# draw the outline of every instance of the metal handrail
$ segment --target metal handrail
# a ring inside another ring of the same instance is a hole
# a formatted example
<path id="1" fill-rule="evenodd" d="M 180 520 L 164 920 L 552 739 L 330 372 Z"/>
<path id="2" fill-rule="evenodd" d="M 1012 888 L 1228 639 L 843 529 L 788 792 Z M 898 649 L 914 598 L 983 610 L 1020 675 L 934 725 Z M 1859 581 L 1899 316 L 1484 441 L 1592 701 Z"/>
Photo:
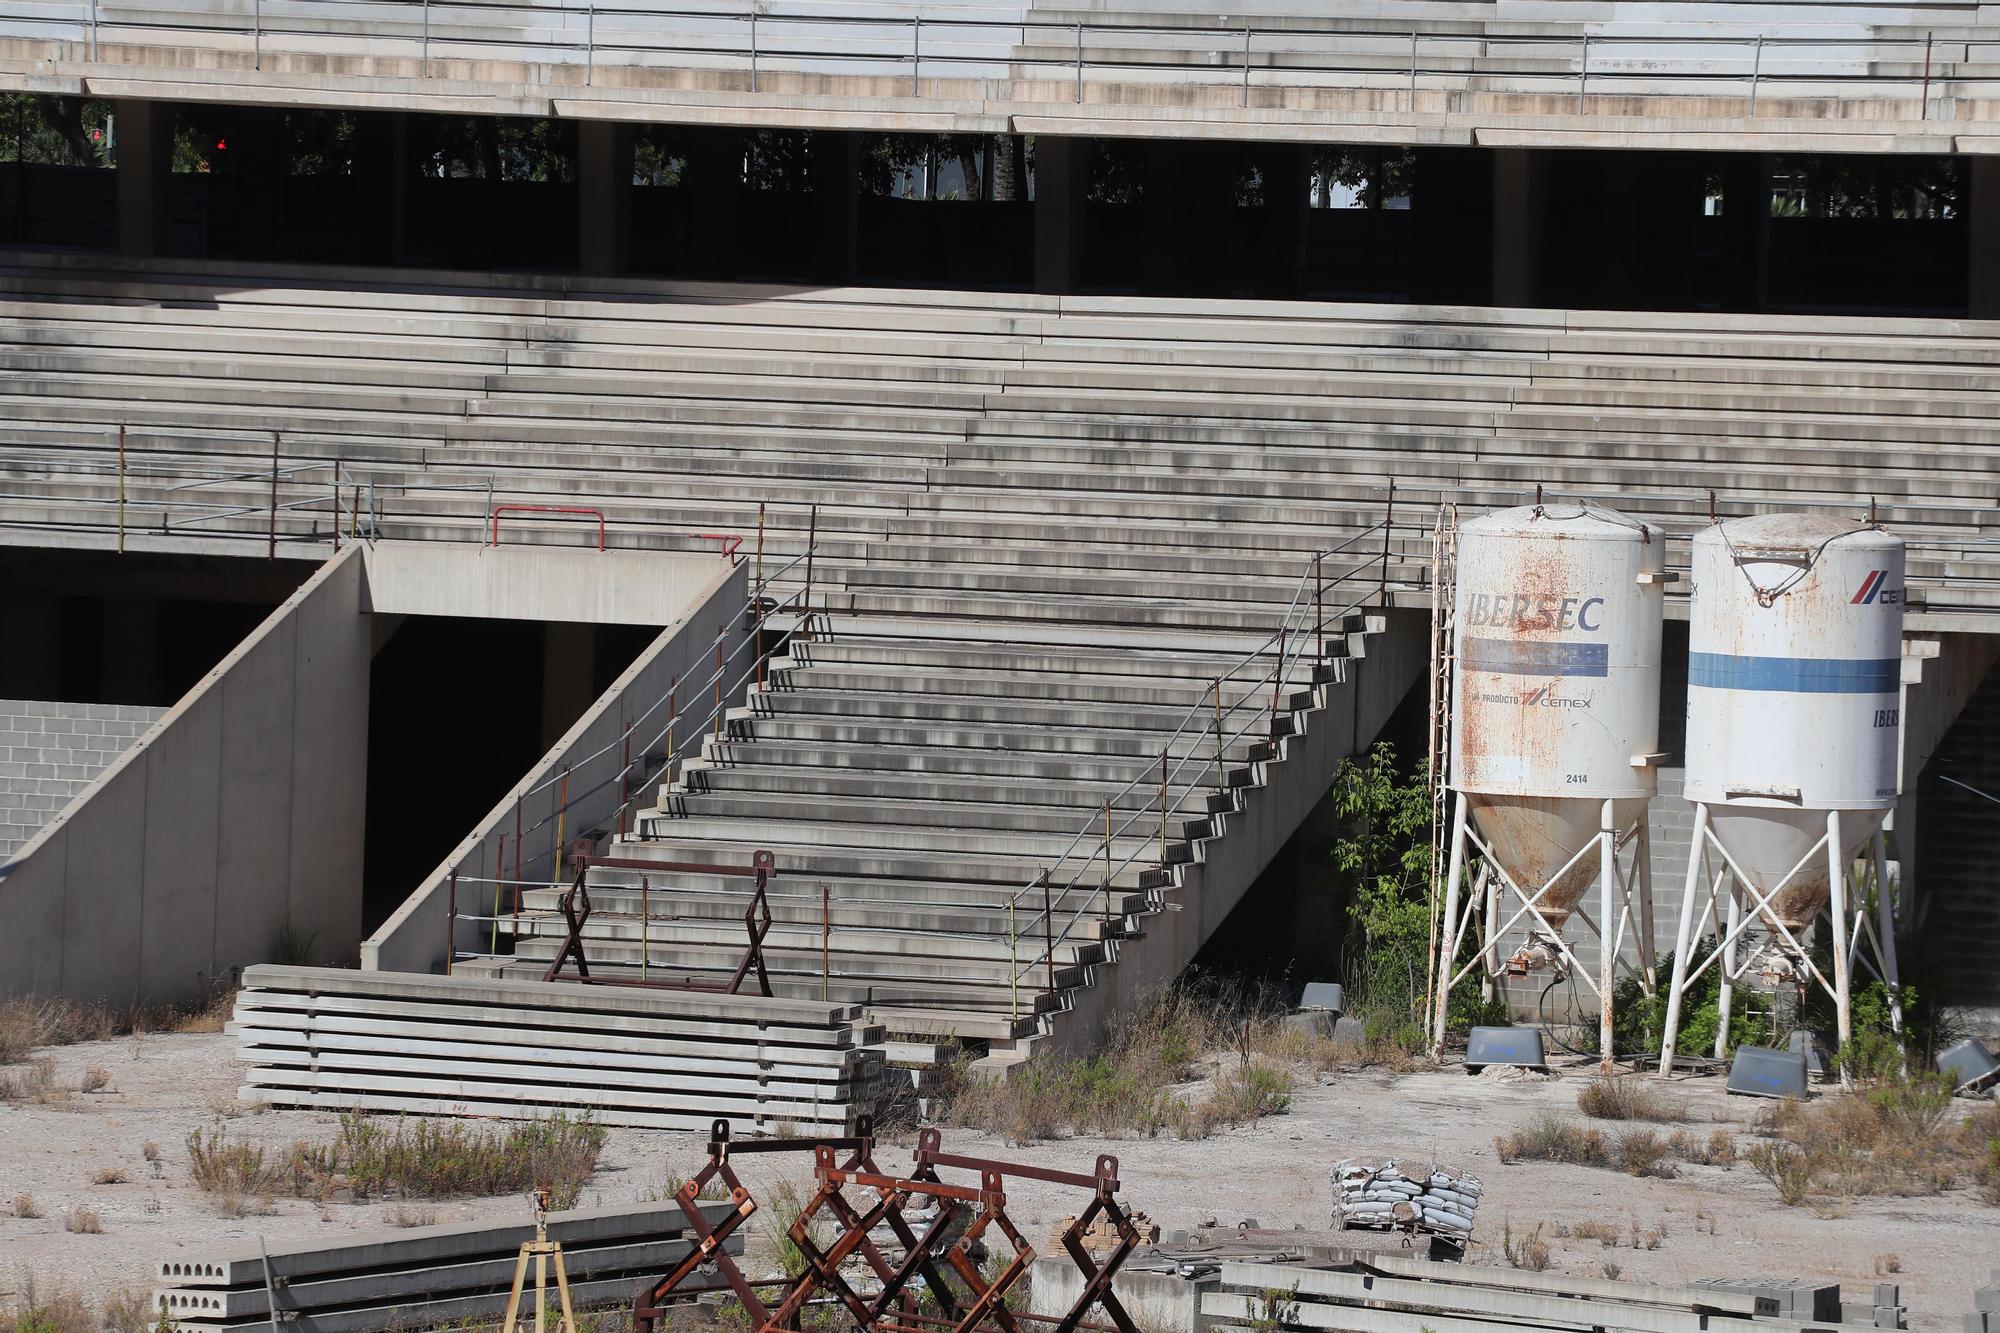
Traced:
<path id="1" fill-rule="evenodd" d="M 898 16 L 732 13 L 630 4 L 588 5 L 562 10 L 496 0 L 401 0 L 412 12 L 409 37 L 429 72 L 434 47 L 534 49 L 557 63 L 585 63 L 587 83 L 604 57 L 676 55 L 736 63 L 753 78 L 772 58 L 909 67 L 911 96 L 921 96 L 921 72 L 969 65 L 1071 73 L 1079 103 L 1088 72 L 1171 71 L 1191 82 L 1241 82 L 1246 106 L 1258 71 L 1264 86 L 1309 86 L 1318 75 L 1407 83 L 1412 106 L 1421 81 L 1453 89 L 1496 76 L 1558 81 L 1583 96 L 1594 83 L 1603 91 L 1625 81 L 1664 83 L 1719 80 L 1746 84 L 1754 104 L 1760 84 L 1829 83 L 1872 90 L 1884 84 L 1918 85 L 1927 115 L 1933 84 L 1947 81 L 1977 89 L 2000 79 L 2000 74 L 1933 71 L 1933 34 L 1850 38 L 1769 33 L 1595 33 L 1584 30 L 1556 37 L 1500 32 L 1425 32 L 1385 26 L 1348 29 L 1122 23 L 1108 17 L 1083 23 L 1033 19 L 992 20 L 920 13 Z M 143 22 L 119 20 L 81 2 L 73 19 L 45 13 L 16 15 L 17 22 L 67 29 L 88 40 L 88 58 L 95 59 L 103 29 L 233 35 L 252 39 L 260 59 L 275 37 L 327 37 L 328 29 L 296 14 L 268 15 L 258 0 L 236 22 L 185 21 L 158 14 Z M 878 50 L 859 50 L 826 44 L 772 45 L 764 35 L 789 25 L 884 34 Z M 691 41 L 615 27 L 613 40 L 600 40 L 603 19 L 693 23 L 742 36 L 731 43 Z M 519 36 L 477 36 L 435 30 L 432 11 L 522 16 Z M 1090 56 L 1086 35 L 1109 47 L 1125 35 L 1189 37 L 1170 60 L 1127 52 Z M 1006 51 L 963 51 L 920 40 L 924 30 L 990 33 L 1006 36 Z M 1339 60 L 1297 48 L 1331 41 L 1384 43 L 1383 49 Z M 1772 53 L 1827 51 L 1823 68 L 1770 70 Z M 364 5 L 378 15 L 383 0 L 292 0 L 325 9 Z M 1974 50 L 1997 42 L 1973 36 L 1944 38 L 1974 64 Z M 1882 72 L 1878 66 L 1900 60 L 1923 68 L 1923 73 Z M 553 38 L 528 30 L 543 21 L 565 30 Z M 1293 48 L 1257 49 L 1258 37 L 1295 43 Z M 1074 51 L 1067 58 L 1028 52 L 1037 45 Z M 368 35 L 378 44 L 386 37 L 378 19 Z M 1509 58 L 1508 47 L 1549 52 Z M 1644 68 L 1620 68 L 1623 60 L 1644 60 Z M 1683 49 L 1702 53 L 1688 60 L 1673 55 Z"/>
<path id="2" fill-rule="evenodd" d="M 1165 823 L 1191 794 L 1208 786 L 1204 777 L 1175 785 L 1192 762 L 1205 772 L 1209 764 L 1199 753 L 1213 720 L 1217 784 L 1227 784 L 1226 752 L 1263 723 L 1274 739 L 1288 664 L 1308 655 L 1288 650 L 1308 628 L 1321 639 L 1328 616 L 1324 593 L 1366 573 L 1377 572 L 1386 586 L 1394 521 L 1388 517 L 1313 555 L 1306 562 L 1276 630 L 1211 680 L 1201 699 L 1189 707 L 1160 748 L 1160 796 L 1130 809 L 1114 828 L 1111 811 L 1145 779 L 1151 786 L 1150 764 L 1109 797 L 1043 871 L 1009 898 L 1010 1006 L 1018 1018 L 1020 982 L 1038 968 L 1047 967 L 1052 991 L 1056 947 L 1070 939 L 1082 921 L 1091 916 L 1092 890 L 1056 933 L 1055 920 L 1083 879 L 1102 860 L 1106 915 L 1110 917 L 1109 887 L 1118 874 L 1137 863 L 1153 841 L 1149 838 L 1112 864 L 1113 845 L 1141 819 L 1153 815 L 1160 823 L 1161 864 L 1164 868 Z M 1380 534 L 1384 548 L 1330 581 L 1323 579 L 1324 559 L 1347 551 L 1364 538 Z M 1256 662 L 1270 662 L 1226 708 L 1222 701 L 1223 687 Z M 1024 961 L 1019 956 L 1021 938 L 1041 935 L 1041 953 Z M 1055 878 L 1085 844 L 1092 849 L 1058 888 Z M 1330 613 L 1337 621 L 1367 602 L 1366 595 L 1351 600 Z M 1172 751 L 1198 720 L 1194 741 L 1175 759 Z M 1268 712 L 1260 702 L 1267 684 L 1272 690 Z M 1239 724 L 1231 720 L 1248 705 L 1248 714 Z M 1085 843 L 1101 826 L 1102 834 L 1093 842 Z M 1043 899 L 1038 910 L 1030 899 L 1033 895 Z M 1023 927 L 1023 910 L 1032 910 Z"/>

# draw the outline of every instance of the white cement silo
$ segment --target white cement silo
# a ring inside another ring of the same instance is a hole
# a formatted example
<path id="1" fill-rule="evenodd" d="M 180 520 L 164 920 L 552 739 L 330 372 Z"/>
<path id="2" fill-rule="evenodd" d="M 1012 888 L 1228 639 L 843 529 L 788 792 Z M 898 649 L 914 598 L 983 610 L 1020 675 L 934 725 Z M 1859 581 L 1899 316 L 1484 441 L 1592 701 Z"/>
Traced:
<path id="1" fill-rule="evenodd" d="M 1596 506 L 1534 505 L 1497 513 L 1465 523 L 1458 533 L 1454 622 L 1450 785 L 1456 794 L 1434 1037 L 1442 1043 L 1445 1006 L 1465 928 L 1459 917 L 1459 880 L 1466 874 L 1507 907 L 1486 902 L 1483 955 L 1493 969 L 1499 937 L 1525 926 L 1528 944 L 1509 960 L 1516 971 L 1540 964 L 1576 967 L 1562 932 L 1595 881 L 1602 890 L 1595 923 L 1601 942 L 1598 980 L 1608 1053 L 1609 998 L 1623 922 L 1651 912 L 1616 914 L 1615 902 L 1645 896 L 1645 813 L 1655 785 L 1665 548 L 1661 530 Z M 1479 907 L 1477 890 L 1467 899 L 1466 918 Z M 1635 942 L 1650 950 L 1645 930 L 1635 930 Z M 1619 864 L 1629 848 L 1633 865 Z"/>
<path id="2" fill-rule="evenodd" d="M 1871 525 L 1821 514 L 1771 514 L 1719 523 L 1697 535 L 1692 545 L 1685 794 L 1697 809 L 1663 1057 L 1671 1065 L 1682 991 L 1707 965 L 1719 965 L 1732 986 L 1741 970 L 1736 958 L 1749 935 L 1767 936 L 1766 968 L 1820 981 L 1834 994 L 1843 1043 L 1848 1037 L 1848 934 L 1856 928 L 1849 877 L 1858 852 L 1875 839 L 1877 876 L 1881 878 L 1880 830 L 1899 793 L 1904 547 L 1900 539 Z M 1830 907 L 1835 935 L 1834 978 L 1820 976 L 1808 953 L 1807 929 Z M 1688 958 L 1704 883 L 1721 940 L 1708 963 Z M 1716 884 L 1731 880 L 1728 917 L 1722 917 Z M 1893 975 L 1893 943 L 1884 924 L 1877 933 Z"/>

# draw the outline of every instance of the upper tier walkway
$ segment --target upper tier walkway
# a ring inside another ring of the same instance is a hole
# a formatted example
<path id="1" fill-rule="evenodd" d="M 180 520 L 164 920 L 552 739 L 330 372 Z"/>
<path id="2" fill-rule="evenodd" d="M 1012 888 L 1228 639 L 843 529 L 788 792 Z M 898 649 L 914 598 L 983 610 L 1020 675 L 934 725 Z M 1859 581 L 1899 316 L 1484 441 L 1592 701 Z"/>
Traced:
<path id="1" fill-rule="evenodd" d="M 1959 0 L 1843 4 L 1761 0 L 1373 0 L 1332 12 L 1293 0 L 1234 0 L 1198 7 L 1178 0 L 912 3 L 908 0 L 621 0 L 597 5 L 563 0 L 16 0 L 0 18 L 0 87 L 80 95 L 773 126 L 1534 147 L 1598 146 L 1856 152 L 1993 152 L 2000 147 L 2000 7 Z"/>

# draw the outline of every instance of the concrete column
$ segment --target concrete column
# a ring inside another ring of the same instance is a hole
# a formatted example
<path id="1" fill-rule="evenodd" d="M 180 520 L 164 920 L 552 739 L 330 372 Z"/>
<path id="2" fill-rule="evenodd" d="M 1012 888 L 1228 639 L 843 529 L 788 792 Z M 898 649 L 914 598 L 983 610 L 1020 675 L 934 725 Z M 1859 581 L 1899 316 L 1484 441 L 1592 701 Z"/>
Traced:
<path id="1" fill-rule="evenodd" d="M 283 258 L 286 251 L 286 224 L 285 197 L 288 189 L 290 164 L 287 121 L 284 111 L 272 108 L 242 108 L 237 112 L 231 147 L 239 177 L 235 203 L 237 218 L 237 256 L 263 260 Z"/>
<path id="2" fill-rule="evenodd" d="M 410 113 L 391 112 L 390 141 L 390 188 L 388 194 L 388 251 L 391 264 L 402 265 L 408 262 L 407 227 L 410 173 L 409 152 Z"/>
<path id="3" fill-rule="evenodd" d="M 554 744 L 594 700 L 595 630 L 594 625 L 550 622 L 544 625 L 543 692 L 541 743 L 544 749 Z"/>
<path id="4" fill-rule="evenodd" d="M 102 698 L 111 703 L 150 704 L 161 702 L 157 697 L 156 665 L 159 603 L 156 599 L 109 596 L 103 600 L 103 633 Z"/>
<path id="5" fill-rule="evenodd" d="M 2000 157 L 1972 155 L 1967 158 L 1969 181 L 1969 276 L 1968 313 L 1971 318 L 2000 319 Z"/>
<path id="6" fill-rule="evenodd" d="M 738 221 L 742 204 L 743 149 L 740 133 L 732 129 L 702 129 L 689 132 L 686 177 L 690 187 L 688 235 L 692 276 L 726 281 L 735 277 L 738 270 Z"/>
<path id="7" fill-rule="evenodd" d="M 151 258 L 164 253 L 171 184 L 172 145 L 175 120 L 173 105 L 151 101 L 119 101 L 115 109 L 117 160 L 116 180 L 119 247 L 121 254 Z"/>
<path id="8" fill-rule="evenodd" d="M 842 280 L 851 284 L 858 281 L 860 266 L 860 197 L 859 180 L 863 150 L 862 134 L 856 130 L 841 133 L 844 166 L 841 183 L 842 223 L 843 247 L 841 257 Z"/>
<path id="9" fill-rule="evenodd" d="M 624 122 L 587 120 L 578 124 L 579 193 L 579 268 L 585 276 L 614 277 L 626 270 L 635 136 L 634 127 Z"/>
<path id="10" fill-rule="evenodd" d="M 54 593 L 19 587 L 0 594 L 0 632 L 4 632 L 9 649 L 0 658 L 0 694 L 17 698 L 53 700 L 61 697 L 62 598 Z"/>
<path id="11" fill-rule="evenodd" d="M 1088 139 L 1038 136 L 1035 145 L 1033 219 L 1034 233 L 1034 289 L 1039 293 L 1064 294 L 1076 292 L 1080 283 L 1084 243 L 1085 199 L 1088 190 L 1091 144 Z"/>
<path id="12" fill-rule="evenodd" d="M 1501 148 L 1493 151 L 1492 230 L 1492 302 L 1500 306 L 1531 306 L 1537 302 L 1547 214 L 1548 163 L 1544 150 Z"/>

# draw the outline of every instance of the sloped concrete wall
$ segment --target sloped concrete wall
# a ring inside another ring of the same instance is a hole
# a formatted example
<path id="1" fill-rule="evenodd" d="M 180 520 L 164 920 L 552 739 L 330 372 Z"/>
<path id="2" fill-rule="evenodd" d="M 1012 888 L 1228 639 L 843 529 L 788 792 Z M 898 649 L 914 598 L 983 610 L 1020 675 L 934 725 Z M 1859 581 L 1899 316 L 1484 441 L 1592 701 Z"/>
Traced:
<path id="1" fill-rule="evenodd" d="M 1112 944 L 1116 966 L 1098 967 L 1092 984 L 1070 993 L 1074 1007 L 1057 1015 L 1046 1043 L 1054 1048 L 1079 1055 L 1101 1048 L 1111 1018 L 1132 1013 L 1175 977 L 1243 899 L 1249 887 L 1326 794 L 1341 761 L 1372 746 L 1409 691 L 1425 679 L 1429 626 L 1428 613 L 1420 609 L 1369 609 L 1383 619 L 1383 629 L 1366 637 L 1365 655 L 1351 660 L 1346 682 L 1323 687 L 1329 704 L 1308 717 L 1306 731 L 1286 741 L 1285 762 L 1275 767 L 1269 784 L 1246 792 L 1242 810 L 1229 818 L 1226 836 L 1204 846 L 1208 859 L 1186 869 L 1181 887 L 1166 893 L 1170 910 L 1146 919 L 1142 935 Z"/>
<path id="2" fill-rule="evenodd" d="M 360 613 L 364 576 L 361 553 L 353 549 L 326 564 L 0 869 L 0 994 L 26 992 L 119 1005 L 196 1002 L 227 982 L 236 968 L 271 957 L 287 925 L 321 957 L 350 957 L 360 939 L 370 645 L 368 619 Z"/>
<path id="3" fill-rule="evenodd" d="M 552 877 L 558 828 L 566 841 L 615 821 L 626 752 L 619 739 L 632 732 L 631 758 L 639 762 L 665 725 L 664 702 L 674 681 L 708 681 L 719 641 L 731 681 L 755 659 L 738 649 L 750 631 L 745 613 L 750 565 L 729 568 L 709 559 L 698 564 L 706 579 L 680 586 L 676 618 L 361 947 L 363 970 L 430 972 L 443 969 L 454 871 L 459 875 L 457 910 L 467 918 L 493 914 L 512 900 L 512 887 L 493 883 L 511 877 L 516 864 L 522 877 Z M 461 918 L 450 933 L 453 949 L 481 948 L 482 922 Z M 569 809 L 560 825 L 554 817 L 566 788 L 558 784 L 567 768 Z M 708 704 L 681 695 L 680 708 L 700 713 Z M 651 556 L 652 565 L 679 568 L 670 558 Z M 741 702 L 741 685 L 729 692 L 729 703 Z"/>
<path id="4" fill-rule="evenodd" d="M 9 699 L 0 701 L 0 862 L 11 856 L 168 710 L 156 707 Z"/>

